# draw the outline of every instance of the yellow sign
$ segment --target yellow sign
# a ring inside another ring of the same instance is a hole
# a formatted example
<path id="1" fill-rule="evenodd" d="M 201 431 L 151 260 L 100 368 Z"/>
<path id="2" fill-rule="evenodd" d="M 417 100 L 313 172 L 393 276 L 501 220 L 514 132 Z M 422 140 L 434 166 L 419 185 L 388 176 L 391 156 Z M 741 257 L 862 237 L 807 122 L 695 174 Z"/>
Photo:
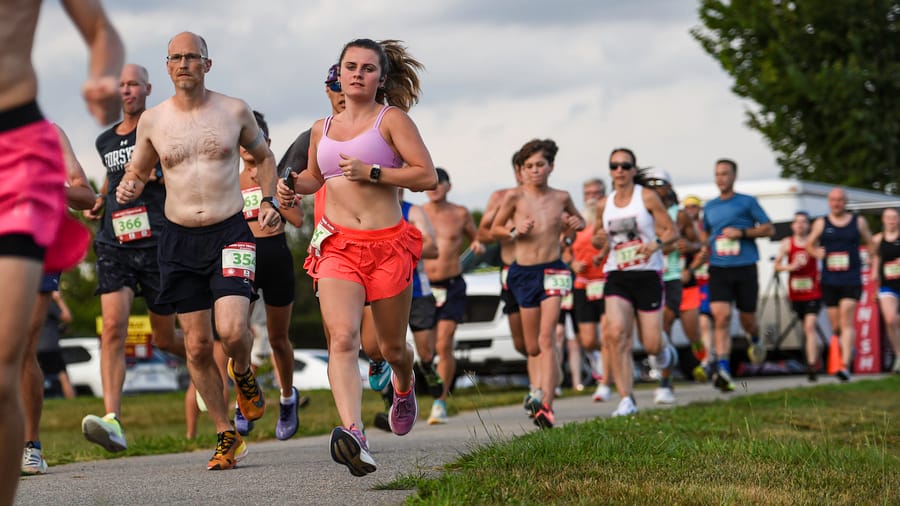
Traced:
<path id="1" fill-rule="evenodd" d="M 127 357 L 145 358 L 151 356 L 152 330 L 149 316 L 145 315 L 130 316 L 128 322 L 128 327 L 125 342 L 125 353 Z M 103 323 L 102 316 L 96 317 L 96 330 L 98 335 L 101 335 L 103 330 Z"/>

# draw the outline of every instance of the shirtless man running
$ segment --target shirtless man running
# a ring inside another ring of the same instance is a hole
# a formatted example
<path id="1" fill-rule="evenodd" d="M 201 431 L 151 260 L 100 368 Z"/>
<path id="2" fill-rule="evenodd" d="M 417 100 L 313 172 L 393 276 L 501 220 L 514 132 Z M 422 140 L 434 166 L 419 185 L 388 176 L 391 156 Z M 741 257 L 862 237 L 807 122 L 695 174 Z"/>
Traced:
<path id="1" fill-rule="evenodd" d="M 183 32 L 172 38 L 168 46 L 167 69 L 175 88 L 175 95 L 145 112 L 139 119 L 136 144 L 131 163 L 116 191 L 117 201 L 122 204 L 132 201 L 141 194 L 157 160 L 161 163 L 167 183 L 165 213 L 169 223 L 159 242 L 161 288 L 157 304 L 173 303 L 184 334 L 188 367 L 194 384 L 206 403 L 218 435 L 216 452 L 207 465 L 210 470 L 230 469 L 247 453 L 246 446 L 229 421 L 220 377 L 212 355 L 211 304 L 215 304 L 215 325 L 229 359 L 228 372 L 235 381 L 238 403 L 243 415 L 250 421 L 261 418 L 265 409 L 263 394 L 250 368 L 251 339 L 248 323 L 250 299 L 254 296 L 252 284 L 256 264 L 254 238 L 242 214 L 243 203 L 239 180 L 240 146 L 252 155 L 257 165 L 257 175 L 262 196 L 258 219 L 260 230 L 270 231 L 280 223 L 276 202 L 272 198 L 275 188 L 275 160 L 251 111 L 246 102 L 206 89 L 205 76 L 212 66 L 205 40 L 195 33 Z"/>

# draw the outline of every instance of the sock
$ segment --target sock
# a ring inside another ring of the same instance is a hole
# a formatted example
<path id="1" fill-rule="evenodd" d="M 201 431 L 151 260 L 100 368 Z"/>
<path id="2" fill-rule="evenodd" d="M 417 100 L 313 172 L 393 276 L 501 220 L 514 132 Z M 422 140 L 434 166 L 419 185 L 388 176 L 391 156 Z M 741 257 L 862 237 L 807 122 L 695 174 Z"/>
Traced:
<path id="1" fill-rule="evenodd" d="M 669 377 L 665 377 L 661 378 L 660 383 L 660 387 L 663 388 L 671 388 L 671 376 L 667 376 Z"/>
<path id="2" fill-rule="evenodd" d="M 38 440 L 32 440 L 34 441 L 30 441 L 26 442 L 26 446 L 28 446 L 28 443 L 31 443 L 31 446 L 36 449 L 40 450 L 42 449 L 41 442 Z"/>
<path id="3" fill-rule="evenodd" d="M 280 404 L 284 405 L 288 405 L 292 404 L 296 402 L 293 391 L 290 397 L 285 397 L 281 396 L 280 399 Z"/>
<path id="4" fill-rule="evenodd" d="M 718 368 L 730 374 L 730 364 L 729 360 L 724 358 L 720 358 L 718 361 Z"/>

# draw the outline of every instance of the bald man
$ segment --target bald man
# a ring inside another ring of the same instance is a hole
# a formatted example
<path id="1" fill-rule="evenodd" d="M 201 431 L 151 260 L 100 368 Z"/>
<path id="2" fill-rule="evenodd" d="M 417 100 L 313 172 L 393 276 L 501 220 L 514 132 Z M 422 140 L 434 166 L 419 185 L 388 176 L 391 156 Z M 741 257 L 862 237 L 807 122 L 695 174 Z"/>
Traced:
<path id="1" fill-rule="evenodd" d="M 173 96 L 143 113 L 138 123 L 136 143 L 129 166 L 115 193 L 119 204 L 133 203 L 146 189 L 158 160 L 167 183 L 165 215 L 169 222 L 159 240 L 160 293 L 155 303 L 173 305 L 184 335 L 188 367 L 192 381 L 205 402 L 218 434 L 218 445 L 206 468 L 213 470 L 231 469 L 247 453 L 246 446 L 229 420 L 222 381 L 213 358 L 211 311 L 214 305 L 216 328 L 228 358 L 228 374 L 234 379 L 238 406 L 249 422 L 261 418 L 266 408 L 263 394 L 250 367 L 252 339 L 248 324 L 250 300 L 255 297 L 252 284 L 255 275 L 256 243 L 242 212 L 243 204 L 239 179 L 241 146 L 254 158 L 262 198 L 257 221 L 262 232 L 272 231 L 281 221 L 274 196 L 276 178 L 274 157 L 249 106 L 243 101 L 206 89 L 205 76 L 213 66 L 205 40 L 197 34 L 182 31 L 168 43 L 167 70 L 175 88 Z"/>
<path id="2" fill-rule="evenodd" d="M 835 374 L 840 381 L 849 381 L 850 377 L 849 373 L 855 339 L 854 319 L 857 304 L 862 292 L 860 245 L 865 246 L 868 250 L 871 258 L 874 254 L 872 235 L 865 220 L 860 216 L 847 211 L 847 197 L 844 189 L 834 188 L 829 192 L 828 199 L 829 213 L 825 216 L 817 218 L 813 223 L 806 246 L 808 252 L 822 262 L 821 281 L 822 298 L 831 326 L 833 335 L 839 336 L 842 361 L 841 367 Z"/>

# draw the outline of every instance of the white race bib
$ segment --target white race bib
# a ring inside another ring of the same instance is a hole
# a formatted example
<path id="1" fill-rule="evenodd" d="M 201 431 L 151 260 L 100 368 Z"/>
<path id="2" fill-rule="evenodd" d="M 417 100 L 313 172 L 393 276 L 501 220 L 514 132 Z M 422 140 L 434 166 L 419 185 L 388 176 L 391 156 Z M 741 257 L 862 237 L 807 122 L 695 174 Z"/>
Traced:
<path id="1" fill-rule="evenodd" d="M 646 256 L 638 253 L 638 250 L 642 243 L 642 240 L 633 240 L 617 244 L 614 248 L 614 252 L 617 268 L 622 269 L 639 265 L 645 264 L 647 260 Z"/>
<path id="2" fill-rule="evenodd" d="M 444 306 L 447 300 L 447 288 L 441 287 L 437 287 L 431 286 L 432 292 L 435 299 L 435 307 L 439 308 Z"/>
<path id="3" fill-rule="evenodd" d="M 569 311 L 573 309 L 574 305 L 574 295 L 571 291 L 562 296 L 560 309 L 564 311 Z"/>
<path id="4" fill-rule="evenodd" d="M 814 282 L 813 278 L 806 276 L 800 276 L 796 277 L 790 277 L 790 287 L 792 291 L 799 292 L 807 292 L 813 290 L 814 286 Z"/>
<path id="5" fill-rule="evenodd" d="M 849 252 L 831 252 L 826 257 L 826 267 L 828 271 L 848 271 L 850 266 Z"/>
<path id="6" fill-rule="evenodd" d="M 740 254 L 741 248 L 741 240 L 728 238 L 723 235 L 716 237 L 714 244 L 715 252 L 718 256 L 736 256 Z"/>
<path id="7" fill-rule="evenodd" d="M 606 280 L 599 279 L 595 280 L 591 280 L 587 282 L 585 290 L 587 300 L 591 301 L 602 300 L 604 295 L 605 281 Z"/>
<path id="8" fill-rule="evenodd" d="M 129 242 L 153 236 L 148 215 L 145 205 L 132 208 L 125 209 L 112 213 L 111 219 L 115 235 L 121 243 Z"/>
<path id="9" fill-rule="evenodd" d="M 321 256 L 321 246 L 325 239 L 335 233 L 333 227 L 323 218 L 316 227 L 310 241 L 310 247 L 315 255 L 316 257 Z"/>
<path id="10" fill-rule="evenodd" d="M 572 290 L 572 277 L 570 271 L 565 269 L 548 269 L 550 268 L 544 270 L 544 276 L 543 280 L 545 293 L 548 295 L 558 295 L 563 296 Z"/>
<path id="11" fill-rule="evenodd" d="M 241 191 L 244 203 L 243 212 L 245 219 L 249 220 L 258 218 L 260 205 L 263 197 L 262 192 L 260 187 L 254 187 L 245 189 Z"/>
<path id="12" fill-rule="evenodd" d="M 226 246 L 222 251 L 222 271 L 223 277 L 240 277 L 253 281 L 255 277 L 256 257 L 256 247 L 255 243 L 245 242 L 238 242 Z"/>
<path id="13" fill-rule="evenodd" d="M 900 278 L 900 258 L 884 263 L 884 273 L 885 279 L 890 280 L 894 280 Z"/>

